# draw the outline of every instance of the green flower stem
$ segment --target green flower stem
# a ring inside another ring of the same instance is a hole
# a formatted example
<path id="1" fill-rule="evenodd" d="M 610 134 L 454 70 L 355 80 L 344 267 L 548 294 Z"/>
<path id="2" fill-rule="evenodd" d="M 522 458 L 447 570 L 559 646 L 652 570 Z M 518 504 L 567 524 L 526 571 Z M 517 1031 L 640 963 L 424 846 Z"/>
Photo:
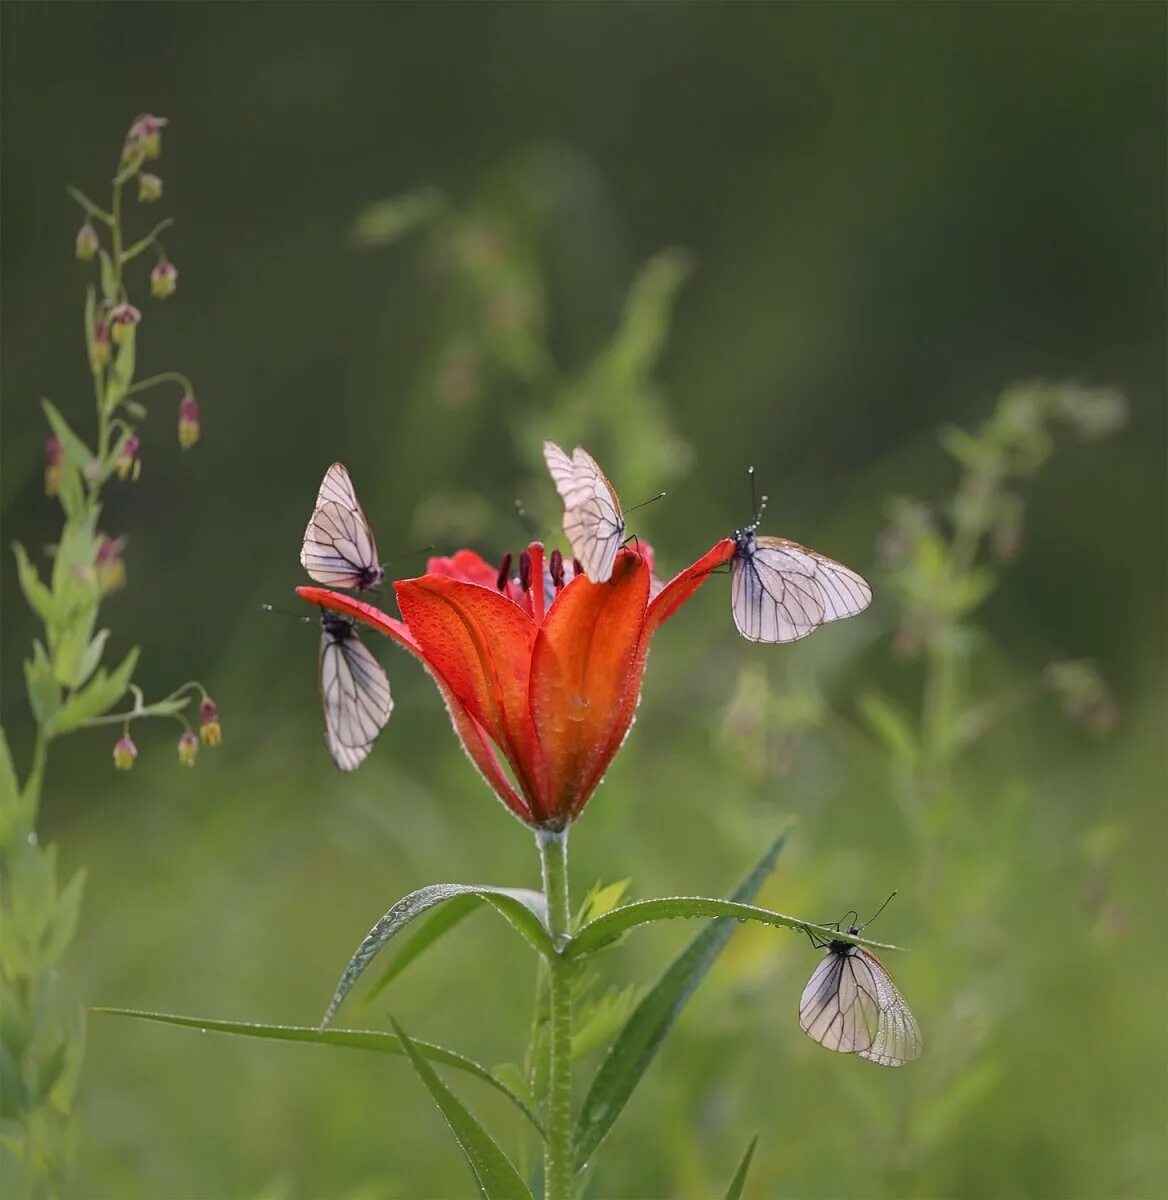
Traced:
<path id="1" fill-rule="evenodd" d="M 547 1099 L 547 1132 L 544 1157 L 545 1200 L 571 1200 L 573 1168 L 571 1084 L 572 998 L 576 965 L 562 957 L 560 950 L 570 933 L 570 916 L 567 865 L 567 831 L 538 830 L 536 835 L 541 861 L 548 916 L 548 928 L 556 948 L 548 963 L 549 1015 L 549 1041 Z"/>
<path id="2" fill-rule="evenodd" d="M 147 378 L 133 384 L 126 389 L 125 396 L 127 397 L 152 387 L 165 383 L 175 383 L 182 387 L 187 393 L 194 393 L 194 388 L 189 378 L 178 372 L 163 372 Z"/>

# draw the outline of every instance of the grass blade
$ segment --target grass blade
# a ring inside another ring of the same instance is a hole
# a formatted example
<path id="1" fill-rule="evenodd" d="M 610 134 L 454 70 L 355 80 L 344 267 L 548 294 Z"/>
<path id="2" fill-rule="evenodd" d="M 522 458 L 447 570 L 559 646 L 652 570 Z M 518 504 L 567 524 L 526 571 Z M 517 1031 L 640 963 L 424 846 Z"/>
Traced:
<path id="1" fill-rule="evenodd" d="M 758 1140 L 758 1135 L 756 1134 L 751 1140 L 730 1184 L 725 1196 L 725 1200 L 741 1200 L 746 1179 Z"/>
<path id="2" fill-rule="evenodd" d="M 127 1017 L 207 1032 L 274 1040 L 343 1047 L 401 1056 L 407 1053 L 397 1035 L 378 1031 L 354 1030 L 321 1030 L 317 1028 L 234 1022 L 114 1007 L 96 1007 L 89 1010 L 93 1013 Z M 525 1101 L 486 1068 L 461 1054 L 435 1044 L 414 1040 L 412 1044 L 416 1052 L 430 1061 L 460 1070 L 477 1078 L 508 1098 L 527 1117 L 542 1136 L 543 1130 L 539 1119 Z"/>
<path id="3" fill-rule="evenodd" d="M 425 1057 L 395 1021 L 391 1019 L 394 1029 L 413 1067 L 446 1119 L 470 1166 L 485 1200 L 532 1200 L 531 1194 L 518 1172 L 496 1142 L 452 1091 L 439 1078 Z"/>

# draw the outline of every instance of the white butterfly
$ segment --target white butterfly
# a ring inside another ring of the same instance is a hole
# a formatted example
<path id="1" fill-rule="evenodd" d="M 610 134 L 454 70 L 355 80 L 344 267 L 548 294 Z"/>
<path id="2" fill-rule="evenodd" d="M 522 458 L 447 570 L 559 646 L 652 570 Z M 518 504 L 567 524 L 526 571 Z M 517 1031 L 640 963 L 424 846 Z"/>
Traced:
<path id="1" fill-rule="evenodd" d="M 870 949 L 834 938 L 826 943 L 827 953 L 814 970 L 801 995 L 799 1016 L 801 1028 L 814 1040 L 829 1050 L 855 1054 L 881 1065 L 896 1067 L 919 1058 L 924 1044 L 918 1023 L 880 959 Z M 848 934 L 857 935 L 865 926 L 849 925 Z"/>
<path id="2" fill-rule="evenodd" d="M 614 489 L 595 460 L 582 447 L 575 447 L 570 458 L 556 443 L 545 441 L 542 447 L 545 461 L 565 508 L 563 526 L 574 556 L 581 565 L 588 579 L 595 583 L 609 581 L 617 554 L 622 543 L 626 526 L 619 499 Z"/>
<path id="3" fill-rule="evenodd" d="M 304 568 L 313 579 L 324 585 L 359 590 L 375 587 L 384 579 L 384 570 L 379 561 L 372 531 L 357 498 L 347 470 L 342 463 L 334 463 L 327 470 L 319 489 L 314 510 L 305 532 L 300 559 Z"/>
<path id="4" fill-rule="evenodd" d="M 802 639 L 827 622 L 859 614 L 872 599 L 871 587 L 862 576 L 845 566 L 795 542 L 777 538 L 756 536 L 757 521 L 735 532 L 735 549 L 731 572 L 732 615 L 740 635 L 753 642 L 780 643 Z"/>
<path id="5" fill-rule="evenodd" d="M 389 719 L 393 706 L 388 680 L 384 670 L 367 647 L 359 640 L 355 621 L 351 618 L 326 610 L 321 618 L 322 632 L 319 661 L 320 690 L 325 723 L 325 737 L 331 756 L 342 771 L 351 771 L 361 764 Z"/>

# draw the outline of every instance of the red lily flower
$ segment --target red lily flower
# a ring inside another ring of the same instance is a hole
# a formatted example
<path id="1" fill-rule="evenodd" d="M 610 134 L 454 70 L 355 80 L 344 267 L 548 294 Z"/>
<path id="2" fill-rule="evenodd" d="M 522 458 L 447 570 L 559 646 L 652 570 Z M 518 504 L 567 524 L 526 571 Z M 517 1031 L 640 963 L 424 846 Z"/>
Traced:
<path id="1" fill-rule="evenodd" d="M 564 584 L 564 565 L 555 551 L 546 570 L 542 543 L 533 543 L 521 557 L 518 581 L 469 550 L 429 561 L 426 575 L 394 583 L 401 621 L 354 597 L 313 586 L 296 588 L 302 599 L 362 621 L 416 655 L 437 683 L 466 752 L 504 804 L 528 825 L 556 830 L 570 825 L 586 805 L 628 732 L 638 702 L 649 643 L 654 631 L 704 583 L 713 569 L 731 560 L 736 542 L 727 537 L 662 587 L 651 586 L 651 550 L 621 549 L 609 582 L 592 584 L 582 573 Z"/>

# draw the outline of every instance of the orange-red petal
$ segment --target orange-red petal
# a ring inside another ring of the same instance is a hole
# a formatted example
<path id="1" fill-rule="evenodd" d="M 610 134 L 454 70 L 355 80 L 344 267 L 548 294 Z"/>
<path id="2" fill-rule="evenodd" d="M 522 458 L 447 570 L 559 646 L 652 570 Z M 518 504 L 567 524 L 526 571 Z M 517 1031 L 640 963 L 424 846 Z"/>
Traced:
<path id="1" fill-rule="evenodd" d="M 516 792 L 500 763 L 486 731 L 459 699 L 445 680 L 427 659 L 421 647 L 405 624 L 371 605 L 347 595 L 311 586 L 296 588 L 298 595 L 313 604 L 353 617 L 397 642 L 420 661 L 434 680 L 444 700 L 453 724 L 468 756 L 485 779 L 509 808 L 525 821 L 531 820 L 531 808 Z"/>
<path id="2" fill-rule="evenodd" d="M 456 697 L 505 754 L 522 789 L 534 808 L 539 785 L 539 749 L 527 702 L 531 652 L 537 628 L 531 618 L 511 600 L 486 587 L 445 577 L 428 575 L 394 584 L 400 609 L 428 664 L 444 679 Z"/>
<path id="3" fill-rule="evenodd" d="M 647 641 L 657 627 L 675 613 L 709 578 L 716 569 L 733 559 L 735 544 L 733 537 L 721 540 L 695 562 L 672 578 L 662 589 L 649 605 L 644 636 Z"/>
<path id="4" fill-rule="evenodd" d="M 609 582 L 592 584 L 583 575 L 573 580 L 557 598 L 535 640 L 531 674 L 531 710 L 542 748 L 548 776 L 548 810 L 539 817 L 570 820 L 585 802 L 611 757 L 610 747 L 619 745 L 628 724 L 617 732 L 629 693 L 636 694 L 641 681 L 636 666 L 646 612 L 650 573 L 647 564 L 636 554 L 626 549 L 619 554 Z"/>

